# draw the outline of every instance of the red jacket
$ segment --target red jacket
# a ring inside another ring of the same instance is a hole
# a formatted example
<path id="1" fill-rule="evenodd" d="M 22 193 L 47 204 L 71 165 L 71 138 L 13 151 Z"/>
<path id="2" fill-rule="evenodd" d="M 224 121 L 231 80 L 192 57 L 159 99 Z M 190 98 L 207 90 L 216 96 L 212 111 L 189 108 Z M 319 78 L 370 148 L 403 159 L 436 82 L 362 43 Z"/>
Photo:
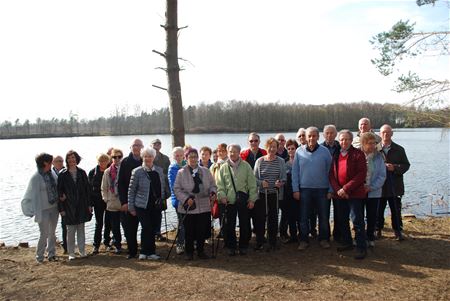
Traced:
<path id="1" fill-rule="evenodd" d="M 267 155 L 267 151 L 263 149 L 259 148 L 256 158 L 251 158 L 254 160 L 250 160 L 249 155 L 251 153 L 251 149 L 249 148 L 246 149 L 241 151 L 240 154 L 241 159 L 248 162 L 252 168 L 253 170 L 256 160 L 261 157 Z"/>
<path id="2" fill-rule="evenodd" d="M 347 180 L 343 183 L 339 183 L 338 178 L 338 161 L 340 153 L 341 152 L 337 152 L 333 158 L 332 167 L 331 165 L 329 177 L 330 183 L 334 191 L 334 195 L 337 199 L 337 191 L 343 188 L 346 193 L 348 194 L 350 199 L 363 199 L 367 197 L 367 194 L 364 188 L 365 180 L 366 180 L 367 168 L 366 159 L 364 153 L 360 150 L 350 146 L 348 151 L 347 166 Z"/>

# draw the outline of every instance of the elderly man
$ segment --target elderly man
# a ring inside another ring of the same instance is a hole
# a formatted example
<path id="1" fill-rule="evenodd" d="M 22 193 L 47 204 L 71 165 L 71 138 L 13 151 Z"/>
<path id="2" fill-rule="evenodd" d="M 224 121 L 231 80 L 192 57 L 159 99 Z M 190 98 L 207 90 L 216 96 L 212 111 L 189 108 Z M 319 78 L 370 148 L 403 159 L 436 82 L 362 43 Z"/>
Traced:
<path id="1" fill-rule="evenodd" d="M 131 151 L 128 156 L 123 159 L 119 170 L 118 179 L 118 189 L 119 199 L 122 205 L 121 211 L 121 220 L 128 247 L 128 259 L 137 257 L 137 233 L 139 221 L 137 217 L 128 212 L 128 192 L 132 171 L 134 169 L 141 166 L 143 162 L 141 156 L 141 151 L 144 146 L 142 140 L 138 139 L 133 139 L 131 146 Z"/>
<path id="2" fill-rule="evenodd" d="M 284 134 L 278 133 L 274 138 L 278 141 L 279 145 L 276 155 L 284 159 L 285 161 L 288 157 L 288 153 L 286 147 L 285 149 L 286 141 Z"/>
<path id="3" fill-rule="evenodd" d="M 307 141 L 306 140 L 306 132 L 305 128 L 299 128 L 297 133 L 296 136 L 296 140 L 299 145 L 299 146 L 304 145 L 306 145 Z"/>
<path id="4" fill-rule="evenodd" d="M 154 165 L 162 168 L 164 176 L 165 181 L 164 185 L 165 195 L 170 197 L 170 192 L 168 180 L 168 169 L 170 165 L 170 161 L 169 157 L 162 153 L 160 151 L 162 145 L 160 139 L 154 139 L 151 143 L 152 148 L 156 151 L 156 156 L 154 160 Z M 155 222 L 154 229 L 157 240 L 161 241 L 165 241 L 167 239 L 161 235 L 161 228 L 162 214 L 160 210 L 158 218 Z M 165 200 L 161 209 L 165 212 L 167 208 L 167 204 Z"/>
<path id="5" fill-rule="evenodd" d="M 353 147 L 357 148 L 361 148 L 360 139 L 361 134 L 365 133 L 366 132 L 373 132 L 370 119 L 366 117 L 359 119 L 358 126 L 359 130 L 357 134 L 353 139 L 352 143 Z M 380 144 L 381 140 L 381 136 L 376 135 L 376 139 L 377 147 L 378 150 L 381 150 Z"/>
<path id="6" fill-rule="evenodd" d="M 307 144 L 298 148 L 296 152 L 292 168 L 292 186 L 294 199 L 300 200 L 301 211 L 300 220 L 301 234 L 300 239 L 299 250 L 304 250 L 309 246 L 308 237 L 309 228 L 308 221 L 308 214 L 312 205 L 317 204 L 319 219 L 319 241 L 322 248 L 330 248 L 329 240 L 330 234 L 329 219 L 330 211 L 329 188 L 329 174 L 332 158 L 329 151 L 323 146 L 318 144 L 319 134 L 319 130 L 315 127 L 310 127 L 306 130 Z"/>
<path id="7" fill-rule="evenodd" d="M 329 150 L 332 157 L 333 157 L 340 152 L 341 147 L 338 141 L 336 140 L 337 132 L 336 126 L 331 124 L 329 125 L 325 125 L 323 131 L 324 142 L 321 144 Z M 339 211 L 338 207 L 339 203 L 335 198 L 332 199 L 333 207 L 333 237 L 334 241 L 340 242 L 342 237 L 341 236 L 339 226 Z"/>
<path id="8" fill-rule="evenodd" d="M 382 196 L 379 208 L 377 222 L 377 237 L 381 239 L 382 231 L 384 224 L 384 213 L 387 203 L 389 203 L 391 214 L 392 227 L 395 233 L 395 237 L 399 241 L 404 239 L 402 232 L 401 199 L 404 193 L 404 189 L 403 174 L 409 170 L 410 164 L 406 155 L 404 148 L 392 141 L 393 131 L 391 125 L 385 124 L 380 128 L 381 142 L 382 149 L 381 153 L 384 159 L 387 171 L 385 183 L 382 190 Z"/>

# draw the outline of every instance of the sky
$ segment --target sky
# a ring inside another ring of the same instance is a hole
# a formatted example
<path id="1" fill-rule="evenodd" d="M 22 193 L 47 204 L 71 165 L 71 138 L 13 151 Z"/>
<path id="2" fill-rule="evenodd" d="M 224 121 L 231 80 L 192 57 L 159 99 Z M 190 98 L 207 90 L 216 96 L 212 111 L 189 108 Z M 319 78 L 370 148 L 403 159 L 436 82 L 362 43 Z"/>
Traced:
<path id="1" fill-rule="evenodd" d="M 369 61 L 378 55 L 369 42 L 370 38 L 380 32 L 387 30 L 400 19 L 414 21 L 418 30 L 448 30 L 448 4 L 441 1 L 435 6 L 417 7 L 415 0 L 379 1 L 328 0 L 314 1 L 282 0 L 275 1 L 261 0 L 179 0 L 179 27 L 188 26 L 179 33 L 179 56 L 184 59 L 180 64 L 185 70 L 180 73 L 183 104 L 187 106 L 218 101 L 239 100 L 266 102 L 321 104 L 364 101 L 377 102 L 404 103 L 408 96 L 392 92 L 395 77 L 383 77 Z M 108 0 L 48 1 L 18 0 L 14 1 L 0 1 L 0 101 L 3 105 L 0 115 L 0 121 L 31 120 L 57 118 L 68 118 L 71 113 L 81 118 L 109 117 L 118 107 L 130 114 L 169 106 L 167 93 L 151 85 L 167 86 L 165 72 L 156 68 L 165 66 L 165 60 L 151 50 L 165 51 L 165 33 L 159 24 L 164 24 L 165 0 L 124 1 Z M 400 71 L 412 69 L 426 77 L 449 78 L 449 58 L 432 56 L 402 62 Z"/>

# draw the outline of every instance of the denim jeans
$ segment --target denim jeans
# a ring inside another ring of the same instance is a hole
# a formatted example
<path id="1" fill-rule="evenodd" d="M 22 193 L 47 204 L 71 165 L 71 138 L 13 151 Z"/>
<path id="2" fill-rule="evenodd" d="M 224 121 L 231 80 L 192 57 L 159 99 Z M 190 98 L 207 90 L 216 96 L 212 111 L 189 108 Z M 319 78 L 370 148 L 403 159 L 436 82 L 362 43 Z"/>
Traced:
<path id="1" fill-rule="evenodd" d="M 48 252 L 48 258 L 54 257 L 56 254 L 55 246 L 56 242 L 56 237 L 55 233 L 59 216 L 58 207 L 48 209 L 42 210 L 42 219 L 40 223 L 38 223 L 40 232 L 39 240 L 36 249 L 36 258 L 41 261 L 44 259 L 44 255 L 46 248 Z"/>
<path id="2" fill-rule="evenodd" d="M 338 207 L 340 211 L 341 232 L 342 236 L 342 243 L 345 245 L 352 245 L 352 237 L 350 228 L 349 223 L 349 215 L 351 219 L 353 224 L 357 248 L 364 251 L 367 248 L 365 226 L 363 211 L 364 199 L 345 199 L 343 200 L 337 200 L 341 202 Z"/>
<path id="3" fill-rule="evenodd" d="M 300 240 L 303 241 L 308 242 L 308 235 L 310 231 L 310 211 L 314 203 L 315 207 L 316 206 L 319 218 L 319 240 L 329 240 L 330 236 L 330 226 L 329 222 L 330 214 L 330 201 L 331 200 L 327 199 L 328 188 L 301 188 L 300 191 L 300 225 L 301 229 L 300 234 Z"/>

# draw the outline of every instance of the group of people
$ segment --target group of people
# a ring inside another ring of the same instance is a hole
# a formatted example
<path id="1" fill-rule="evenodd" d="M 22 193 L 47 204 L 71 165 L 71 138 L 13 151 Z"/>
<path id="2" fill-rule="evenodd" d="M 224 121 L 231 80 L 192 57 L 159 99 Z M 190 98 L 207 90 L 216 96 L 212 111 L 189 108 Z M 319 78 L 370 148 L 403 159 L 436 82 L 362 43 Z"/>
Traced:
<path id="1" fill-rule="evenodd" d="M 94 254 L 99 252 L 103 230 L 103 242 L 107 250 L 122 253 L 121 224 L 127 241 L 128 258 L 157 260 L 155 239 L 164 240 L 160 233 L 163 212 L 167 209 L 166 199 L 170 198 L 178 218 L 176 241 L 176 252 L 188 260 L 209 258 L 204 247 L 206 240 L 215 236 L 211 228 L 211 208 L 218 208 L 220 230 L 217 235 L 223 238 L 229 256 L 247 255 L 253 233 L 257 239 L 253 250 L 277 251 L 281 243 L 297 243 L 300 251 L 308 249 L 310 239 L 317 239 L 322 248 L 329 249 L 331 236 L 338 245 L 338 252 L 356 248 L 355 259 L 364 259 L 367 254 L 367 248 L 375 246 L 375 240 L 381 237 L 384 224 L 384 213 L 387 203 L 391 210 L 392 227 L 397 240 L 403 240 L 401 210 L 401 199 L 404 193 L 403 175 L 410 167 L 404 148 L 392 141 L 393 131 L 387 123 L 380 128 L 379 136 L 374 133 L 368 118 L 359 120 L 359 130 L 356 136 L 349 130 L 338 131 L 334 125 L 326 125 L 323 130 L 324 143 L 319 144 L 319 129 L 315 127 L 300 128 L 295 139 L 286 140 L 282 133 L 266 140 L 263 150 L 258 133 L 248 134 L 248 148 L 242 150 L 239 144 L 219 144 L 215 150 L 205 146 L 198 150 L 190 146 L 175 147 L 172 152 L 172 164 L 168 157 L 160 152 L 162 142 L 155 138 L 147 148 L 139 138 L 132 141 L 130 154 L 124 158 L 122 151 L 115 147 L 97 157 L 98 165 L 87 174 L 78 165 L 81 159 L 76 151 L 70 150 L 65 157 L 66 167 L 62 168 L 62 158 L 43 153 L 36 157 L 37 171 L 32 177 L 22 202 L 22 209 L 25 215 L 34 216 L 40 230 L 40 236 L 36 251 L 36 261 L 43 262 L 46 248 L 49 261 L 55 260 L 56 227 L 59 214 L 63 219 L 63 245 L 71 261 L 75 258 L 75 233 L 80 257 L 86 257 L 84 225 L 95 214 Z M 141 227 L 140 249 L 138 253 L 137 232 L 139 223 Z M 331 202 L 333 206 L 333 231 L 330 226 Z M 353 226 L 354 240 L 349 222 L 350 218 Z M 239 221 L 239 239 L 235 232 Z"/>

